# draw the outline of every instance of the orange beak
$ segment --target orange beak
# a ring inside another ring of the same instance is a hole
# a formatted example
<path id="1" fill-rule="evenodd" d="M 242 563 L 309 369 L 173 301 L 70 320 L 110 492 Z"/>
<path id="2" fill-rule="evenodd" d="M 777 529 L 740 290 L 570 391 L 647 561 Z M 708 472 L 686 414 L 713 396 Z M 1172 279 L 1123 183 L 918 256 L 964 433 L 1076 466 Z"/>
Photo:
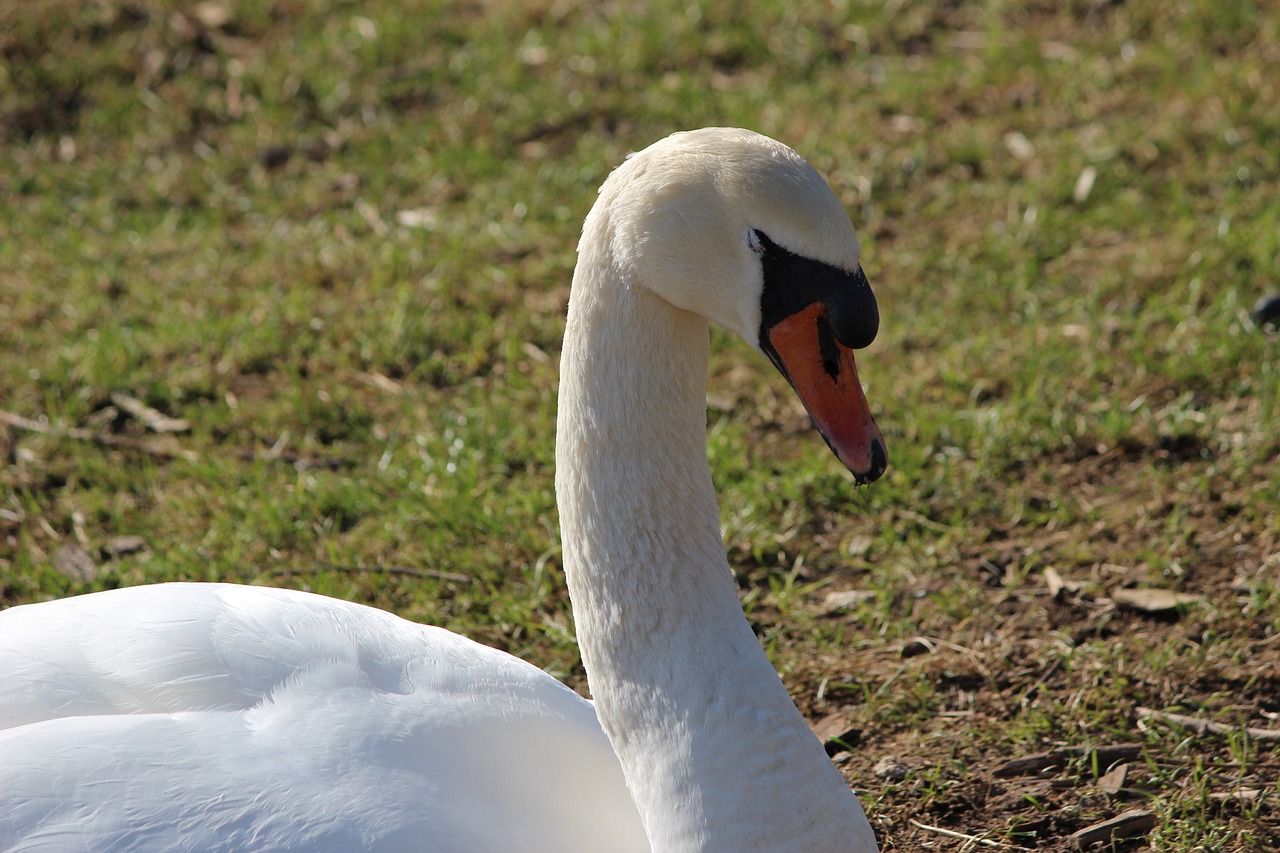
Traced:
<path id="1" fill-rule="evenodd" d="M 852 349 L 841 344 L 833 333 L 826 305 L 817 302 L 778 322 L 766 331 L 775 364 L 788 380 L 805 406 L 814 424 L 837 457 L 853 474 L 860 484 L 872 483 L 883 474 L 887 466 L 885 443 L 872 415 L 858 377 Z"/>

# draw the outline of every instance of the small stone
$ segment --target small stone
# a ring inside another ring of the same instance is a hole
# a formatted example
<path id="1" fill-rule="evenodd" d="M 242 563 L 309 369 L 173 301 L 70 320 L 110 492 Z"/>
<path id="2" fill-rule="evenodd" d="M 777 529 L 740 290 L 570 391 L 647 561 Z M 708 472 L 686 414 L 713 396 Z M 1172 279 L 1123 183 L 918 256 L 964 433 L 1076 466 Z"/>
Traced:
<path id="1" fill-rule="evenodd" d="M 908 774 L 908 768 L 894 758 L 887 756 L 878 760 L 872 768 L 872 772 L 876 777 L 895 782 L 905 779 Z"/>
<path id="2" fill-rule="evenodd" d="M 1087 200 L 1093 188 L 1097 175 L 1097 171 L 1095 167 L 1091 166 L 1086 166 L 1080 173 L 1074 186 L 1072 195 L 1074 203 L 1081 204 Z"/>
<path id="3" fill-rule="evenodd" d="M 197 20 L 206 27 L 210 29 L 218 29 L 226 25 L 231 18 L 230 12 L 224 4 L 209 1 L 196 4 L 193 13 Z"/>
<path id="4" fill-rule="evenodd" d="M 142 536 L 131 535 L 115 536 L 102 548 L 103 556 L 108 559 L 117 559 L 121 557 L 144 552 L 149 550 L 146 540 Z"/>
<path id="5" fill-rule="evenodd" d="M 1003 141 L 1006 148 L 1016 159 L 1023 161 L 1031 159 L 1035 154 L 1035 148 L 1031 141 L 1021 132 L 1014 131 L 1004 134 Z"/>
<path id="6" fill-rule="evenodd" d="M 91 581 L 96 577 L 98 570 L 97 564 L 84 548 L 77 544 L 65 544 L 55 551 L 52 558 L 53 567 L 62 575 L 74 581 L 83 582 Z"/>

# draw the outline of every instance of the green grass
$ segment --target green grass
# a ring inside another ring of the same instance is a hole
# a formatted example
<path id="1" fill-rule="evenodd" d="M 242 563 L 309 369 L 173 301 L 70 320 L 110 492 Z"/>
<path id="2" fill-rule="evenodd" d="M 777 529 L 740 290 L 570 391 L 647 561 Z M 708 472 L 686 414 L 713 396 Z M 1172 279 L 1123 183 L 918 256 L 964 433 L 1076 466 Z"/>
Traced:
<path id="1" fill-rule="evenodd" d="M 746 347 L 716 332 L 708 446 L 730 555 L 749 615 L 803 711 L 848 714 L 864 734 L 846 768 L 890 850 L 940 841 L 909 821 L 1003 839 L 1043 850 L 1065 849 L 1067 833 L 1138 803 L 1157 811 L 1157 831 L 1123 849 L 1268 851 L 1280 843 L 1275 800 L 1280 761 L 1266 746 L 1136 725 L 1134 707 L 1151 706 L 1264 728 L 1279 710 L 1280 340 L 1248 319 L 1254 300 L 1277 289 L 1280 239 L 1280 15 L 1263 3 L 831 3 L 670 3 L 216 2 L 179 8 L 154 0 L 60 1 L 0 10 L 0 407 L 22 417 L 144 444 L 145 451 L 14 428 L 0 434 L 0 602 L 6 605 L 161 579 L 229 580 L 306 587 L 444 625 L 530 659 L 583 686 L 562 579 L 552 483 L 555 369 L 577 234 L 598 185 L 623 156 L 677 129 L 715 124 L 750 126 L 793 145 L 827 177 L 854 217 L 883 316 L 881 337 L 858 361 L 891 455 L 887 477 L 858 490 L 813 433 L 782 379 Z M 1065 781 L 992 779 L 1000 761 L 1054 745 L 1141 741 L 1147 768 L 1132 802 L 1110 802 L 1083 771 Z M 1109 591 L 1131 585 L 1165 586 L 1204 597 L 1181 615 L 1153 617 L 1111 608 Z M 188 432 L 158 437 L 112 402 L 122 392 L 191 425 Z M 98 563 L 90 581 L 59 572 L 58 551 L 75 543 Z M 1270 793 L 1251 805 L 1216 802 L 1229 778 Z M 113 538 L 140 535 L 148 550 L 108 560 Z M 911 769 L 898 783 L 869 773 L 888 754 Z M 847 609 L 823 605 L 830 591 L 869 591 Z M 1069 584 L 1056 603 L 1045 594 L 1050 568 Z M 924 654 L 900 654 L 922 636 Z"/>

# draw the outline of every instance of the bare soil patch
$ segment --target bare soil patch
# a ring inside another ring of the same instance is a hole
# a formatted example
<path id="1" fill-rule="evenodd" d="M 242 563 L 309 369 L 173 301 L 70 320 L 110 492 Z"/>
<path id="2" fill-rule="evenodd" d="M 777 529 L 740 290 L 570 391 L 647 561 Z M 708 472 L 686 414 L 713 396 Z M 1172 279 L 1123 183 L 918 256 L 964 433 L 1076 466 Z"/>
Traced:
<path id="1" fill-rule="evenodd" d="M 1280 773 L 1277 745 L 1243 733 L 1246 726 L 1280 734 L 1280 646 L 1268 621 L 1259 617 L 1259 580 L 1280 552 L 1276 529 L 1239 519 L 1231 483 L 1218 483 L 1199 452 L 1174 441 L 1169 447 L 1118 448 L 1071 459 L 1046 459 L 1034 474 L 1056 483 L 1056 499 L 1086 502 L 1099 507 L 1092 524 L 1059 529 L 992 522 L 986 541 L 960 545 L 961 560 L 914 592 L 921 636 L 842 660 L 818 659 L 794 674 L 797 700 L 826 736 L 842 736 L 828 747 L 872 812 L 886 850 L 979 849 L 978 839 L 1034 850 L 1148 850 L 1151 828 L 1169 820 L 1167 803 L 1191 801 L 1233 831 L 1248 831 L 1261 849 L 1280 846 L 1280 816 L 1268 802 Z M 1201 501 L 1177 501 L 1186 547 L 1162 566 L 1132 560 L 1148 546 L 1151 526 L 1161 524 L 1174 509 L 1168 496 L 1151 493 L 1151 454 L 1164 458 L 1180 477 L 1208 480 Z M 954 618 L 928 602 L 956 583 L 985 588 L 989 606 Z M 1144 611 L 1121 592 L 1177 589 L 1185 606 Z M 1086 829 L 1136 809 L 1155 815 L 1094 831 L 1106 840 L 1091 844 Z M 897 714 L 874 710 L 876 692 L 897 694 Z M 1041 568 L 1013 578 L 1008 570 L 1032 554 Z M 1214 731 L 1198 731 L 1178 723 L 1178 715 L 1210 723 Z M 915 713 L 901 711 L 911 695 L 923 696 Z M 857 684 L 856 689 L 823 689 L 823 681 Z M 1092 560 L 1080 561 L 1079 539 L 1086 539 Z M 1221 850 L 1251 849 L 1224 838 Z M 927 690 L 902 690 L 902 682 L 924 684 Z M 856 612 L 826 617 L 858 622 Z"/>

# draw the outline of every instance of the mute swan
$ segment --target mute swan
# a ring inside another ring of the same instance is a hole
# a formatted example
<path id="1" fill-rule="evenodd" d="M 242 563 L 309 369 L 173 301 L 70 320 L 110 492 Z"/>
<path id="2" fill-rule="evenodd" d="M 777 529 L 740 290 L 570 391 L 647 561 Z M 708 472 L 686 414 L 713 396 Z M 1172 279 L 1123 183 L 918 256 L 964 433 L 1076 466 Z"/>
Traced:
<path id="1" fill-rule="evenodd" d="M 567 579 L 594 706 L 528 663 L 437 628 L 417 625 L 368 607 L 295 591 L 216 584 L 169 584 L 129 588 L 10 609 L 0 615 L 0 848 L 10 850 L 814 851 L 875 851 L 875 838 L 863 811 L 788 696 L 742 613 L 724 551 L 705 449 L 705 401 L 710 319 L 763 350 L 791 382 L 836 456 L 864 483 L 879 477 L 886 465 L 884 446 L 858 381 L 850 348 L 869 344 L 879 324 L 875 301 L 859 265 L 860 246 L 843 208 L 818 174 L 788 147 L 750 131 L 706 129 L 674 135 L 631 157 L 606 180 L 583 228 L 562 357 L 555 475 Z"/>

